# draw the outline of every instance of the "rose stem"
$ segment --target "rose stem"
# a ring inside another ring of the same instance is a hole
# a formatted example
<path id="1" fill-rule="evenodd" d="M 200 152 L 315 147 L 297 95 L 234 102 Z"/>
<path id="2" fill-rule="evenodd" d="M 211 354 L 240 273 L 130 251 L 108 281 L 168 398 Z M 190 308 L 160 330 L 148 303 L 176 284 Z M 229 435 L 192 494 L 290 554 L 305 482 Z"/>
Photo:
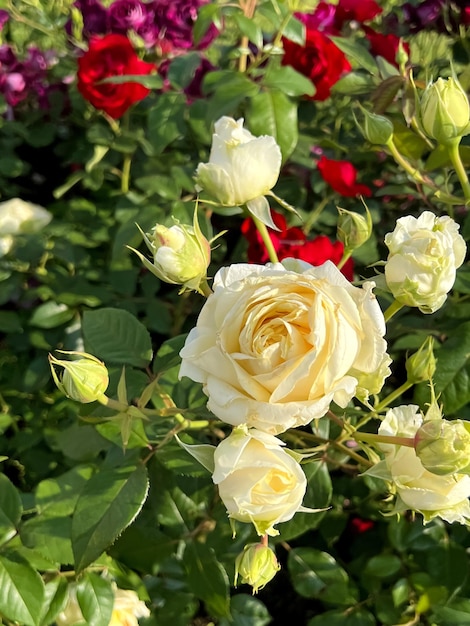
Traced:
<path id="1" fill-rule="evenodd" d="M 464 167 L 461 158 L 459 148 L 460 138 L 446 146 L 450 158 L 463 190 L 466 200 L 470 202 L 470 184 Z"/>
<path id="2" fill-rule="evenodd" d="M 273 244 L 266 226 L 263 222 L 254 216 L 252 214 L 251 216 L 257 229 L 260 234 L 264 244 L 268 253 L 269 258 L 272 263 L 278 263 L 279 261 L 276 251 Z"/>
<path id="3" fill-rule="evenodd" d="M 374 412 L 379 412 L 385 408 L 394 400 L 400 396 L 406 391 L 413 386 L 412 382 L 407 381 L 392 392 L 385 398 L 374 407 Z"/>

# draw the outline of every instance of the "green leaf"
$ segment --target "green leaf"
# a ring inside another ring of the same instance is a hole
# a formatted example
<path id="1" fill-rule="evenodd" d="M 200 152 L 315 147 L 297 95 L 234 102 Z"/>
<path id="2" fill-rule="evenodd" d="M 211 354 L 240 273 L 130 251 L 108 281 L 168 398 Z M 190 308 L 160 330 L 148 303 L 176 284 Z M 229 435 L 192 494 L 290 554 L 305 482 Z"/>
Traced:
<path id="1" fill-rule="evenodd" d="M 197 69 L 201 63 L 201 57 L 199 53 L 195 52 L 189 52 L 171 60 L 168 72 L 168 79 L 172 85 L 179 89 L 183 89 L 190 84 L 194 77 Z"/>
<path id="2" fill-rule="evenodd" d="M 155 104 L 150 110 L 148 114 L 147 136 L 156 154 L 161 154 L 168 145 L 185 134 L 185 125 L 184 118 L 187 107 L 186 99 L 183 93 L 168 93 L 160 94 Z"/>
<path id="3" fill-rule="evenodd" d="M 37 550 L 42 555 L 52 563 L 58 563 L 68 565 L 73 564 L 73 556 L 70 537 L 71 531 L 71 517 L 46 517 L 38 516 L 27 521 L 21 526 L 20 535 L 24 545 L 29 548 Z"/>
<path id="4" fill-rule="evenodd" d="M 277 89 L 289 96 L 300 96 L 304 95 L 313 96 L 315 92 L 315 87 L 311 80 L 299 73 L 293 68 L 289 66 L 283 66 L 279 67 L 272 67 L 267 71 L 262 84 L 269 89 Z"/>
<path id="5" fill-rule="evenodd" d="M 248 125 L 251 131 L 255 135 L 269 135 L 273 136 L 280 147 L 284 161 L 291 155 L 297 144 L 298 139 L 297 102 L 291 99 L 280 91 L 274 90 L 268 91 L 261 91 L 250 99 L 249 106 Z"/>
<path id="6" fill-rule="evenodd" d="M 234 19 L 242 35 L 244 35 L 260 50 L 263 46 L 263 34 L 260 26 L 251 19 L 247 17 L 241 13 L 237 13 L 234 15 Z"/>
<path id="7" fill-rule="evenodd" d="M 49 329 L 59 326 L 71 320 L 75 315 L 74 311 L 68 308 L 67 305 L 50 301 L 40 305 L 34 309 L 34 312 L 29 320 L 29 324 L 40 328 Z"/>
<path id="8" fill-rule="evenodd" d="M 311 548 L 295 548 L 289 551 L 288 562 L 288 568 L 293 586 L 298 594 L 307 598 L 316 598 L 331 603 L 345 605 L 354 603 L 355 599 L 351 594 L 348 584 L 348 576 L 345 570 L 339 566 L 335 559 L 330 554 Z"/>
<path id="9" fill-rule="evenodd" d="M 251 80 L 244 74 L 227 70 L 222 70 L 211 72 L 206 74 L 203 81 L 203 92 L 207 95 L 212 95 L 207 110 L 207 119 L 212 120 L 217 120 L 221 115 L 233 114 L 240 103 L 247 99 L 253 98 L 260 91 L 260 86 Z"/>
<path id="10" fill-rule="evenodd" d="M 470 322 L 466 322 L 454 328 L 454 335 L 448 338 L 436 354 L 437 360 L 436 371 L 433 378 L 436 392 L 444 408 L 444 414 L 449 415 L 454 414 L 470 401 Z M 418 385 L 415 390 L 415 399 L 422 407 L 429 399 L 429 390 L 427 385 Z"/>
<path id="11" fill-rule="evenodd" d="M 181 360 L 179 353 L 183 346 L 186 340 L 187 334 L 181 334 L 166 341 L 162 344 L 157 353 L 153 363 L 153 372 L 156 374 L 166 371 L 180 364 Z"/>
<path id="12" fill-rule="evenodd" d="M 393 577 L 401 570 L 401 561 L 396 555 L 383 554 L 372 557 L 367 563 L 364 571 L 366 575 L 381 579 L 388 579 L 389 577 Z"/>
<path id="13" fill-rule="evenodd" d="M 81 571 L 102 554 L 115 540 L 120 534 L 135 518 L 141 509 L 146 498 L 148 489 L 147 471 L 144 465 L 101 470 L 88 481 L 77 502 L 72 521 L 72 545 L 76 570 Z"/>
<path id="14" fill-rule="evenodd" d="M 104 308 L 94 311 L 84 311 L 82 325 L 86 351 L 107 362 L 116 363 L 120 365 L 127 364 L 139 367 L 146 367 L 152 357 L 152 347 L 150 335 L 144 325 L 135 318 L 132 314 L 125 310 L 112 308 Z"/>
<path id="15" fill-rule="evenodd" d="M 359 65 L 361 67 L 373 74 L 377 74 L 377 65 L 374 58 L 363 45 L 349 38 L 333 36 L 328 37 L 335 43 L 338 48 L 346 54 L 346 56 L 356 61 Z"/>
<path id="16" fill-rule="evenodd" d="M 16 534 L 16 530 L 21 518 L 23 508 L 22 505 L 20 495 L 14 486 L 4 474 L 0 474 L 0 544 L 8 541 Z"/>
<path id="17" fill-rule="evenodd" d="M 56 517 L 71 515 L 81 491 L 93 472 L 92 466 L 78 466 L 56 478 L 46 479 L 38 484 L 35 495 L 36 505 L 40 514 Z"/>
<path id="18" fill-rule="evenodd" d="M 213 550 L 206 545 L 198 542 L 191 541 L 186 547 L 184 554 L 184 564 L 187 574 L 189 587 L 193 593 L 205 603 L 209 611 L 218 617 L 229 617 L 230 613 L 229 608 L 229 582 L 227 574 L 225 570 L 218 560 Z"/>
<path id="19" fill-rule="evenodd" d="M 17 332 L 22 333 L 23 329 L 20 317 L 16 312 L 10 311 L 0 311 L 0 331 L 7 333 L 15 333 Z"/>
<path id="20" fill-rule="evenodd" d="M 28 563 L 21 560 L 13 553 L 6 555 L 0 555 L 0 613 L 10 620 L 26 626 L 35 626 L 40 624 L 45 592 L 43 581 L 40 576 Z"/>
<path id="21" fill-rule="evenodd" d="M 250 595 L 241 593 L 232 597 L 230 606 L 231 612 L 231 620 L 224 618 L 220 621 L 220 626 L 266 626 L 272 621 L 267 609 L 261 601 Z"/>
<path id="22" fill-rule="evenodd" d="M 305 46 L 306 36 L 306 28 L 304 24 L 298 19 L 292 16 L 288 21 L 284 27 L 282 32 L 283 36 L 297 44 L 301 46 Z"/>
<path id="23" fill-rule="evenodd" d="M 117 84 L 134 83 L 138 83 L 149 89 L 160 89 L 163 85 L 163 81 L 161 77 L 157 74 L 150 74 L 146 75 L 128 75 L 110 76 L 100 80 L 97 84 Z"/>
<path id="24" fill-rule="evenodd" d="M 370 93 L 375 84 L 373 77 L 358 71 L 351 71 L 346 74 L 335 83 L 332 87 L 332 92 L 351 96 L 356 95 L 361 95 Z"/>
<path id="25" fill-rule="evenodd" d="M 108 626 L 111 620 L 114 601 L 114 592 L 110 582 L 101 576 L 93 572 L 85 572 L 80 579 L 76 589 L 78 603 L 88 626 Z"/>
<path id="26" fill-rule="evenodd" d="M 42 626 L 47 626 L 52 623 L 53 623 L 58 614 L 63 610 L 66 604 L 68 584 L 64 576 L 59 575 L 45 583 L 45 598 L 43 608 L 43 615 L 41 621 Z"/>

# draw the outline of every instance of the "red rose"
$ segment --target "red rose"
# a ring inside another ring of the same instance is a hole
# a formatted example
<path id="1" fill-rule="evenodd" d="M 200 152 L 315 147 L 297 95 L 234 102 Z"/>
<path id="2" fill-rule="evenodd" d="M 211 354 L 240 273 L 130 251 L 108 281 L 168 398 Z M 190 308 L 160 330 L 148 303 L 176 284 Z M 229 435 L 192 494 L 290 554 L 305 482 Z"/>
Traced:
<path id="1" fill-rule="evenodd" d="M 324 181 L 328 183 L 336 192 L 346 197 L 353 197 L 359 195 L 370 197 L 372 193 L 371 189 L 366 185 L 356 183 L 357 171 L 355 167 L 348 161 L 334 160 L 322 156 L 317 165 L 320 174 Z"/>
<path id="2" fill-rule="evenodd" d="M 322 101 L 329 97 L 331 88 L 339 79 L 343 73 L 351 70 L 351 66 L 343 53 L 326 35 L 319 31 L 311 28 L 307 24 L 306 29 L 306 41 L 304 47 L 287 39 L 283 39 L 284 53 L 282 60 L 282 65 L 289 65 L 312 81 L 316 88 L 316 92 L 311 99 Z"/>
<path id="3" fill-rule="evenodd" d="M 379 33 L 368 27 L 364 27 L 365 34 L 369 42 L 370 51 L 373 56 L 380 56 L 393 65 L 398 66 L 396 59 L 400 41 L 399 37 L 393 34 L 386 35 Z M 410 53 L 410 48 L 407 43 L 403 43 L 404 49 L 409 56 Z"/>
<path id="4" fill-rule="evenodd" d="M 150 90 L 139 83 L 133 82 L 128 82 L 120 84 L 104 83 L 99 82 L 106 78 L 124 75 L 148 75 L 156 69 L 154 64 L 148 63 L 139 59 L 130 41 L 124 34 L 110 34 L 100 38 L 93 38 L 90 42 L 89 49 L 78 61 L 78 89 L 82 96 L 96 108 L 104 111 L 111 117 L 118 120 L 132 104 L 141 100 L 147 96 Z"/>
<path id="5" fill-rule="evenodd" d="M 373 0 L 339 0 L 336 8 L 335 17 L 335 24 L 340 30 L 346 21 L 355 21 L 361 23 L 361 24 L 374 18 L 374 17 L 382 12 L 382 8 Z"/>
<path id="6" fill-rule="evenodd" d="M 279 259 L 296 258 L 317 266 L 321 265 L 328 259 L 337 265 L 343 256 L 344 246 L 340 241 L 331 242 L 326 235 L 319 235 L 313 240 L 307 241 L 306 236 L 299 227 L 287 227 L 286 221 L 283 215 L 272 211 L 273 221 L 281 231 L 274 231 L 268 228 L 268 231 Z M 241 230 L 248 242 L 248 260 L 252 263 L 266 263 L 269 258 L 259 233 L 252 219 L 247 217 L 242 223 Z M 353 280 L 353 262 L 350 258 L 341 270 L 344 276 L 349 280 Z"/>

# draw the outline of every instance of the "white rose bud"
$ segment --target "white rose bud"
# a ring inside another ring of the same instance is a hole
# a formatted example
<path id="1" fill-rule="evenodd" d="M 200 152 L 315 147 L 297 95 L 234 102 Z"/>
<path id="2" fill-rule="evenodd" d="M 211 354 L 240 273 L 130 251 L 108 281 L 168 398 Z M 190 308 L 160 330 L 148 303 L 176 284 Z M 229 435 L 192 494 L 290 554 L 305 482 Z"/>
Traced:
<path id="1" fill-rule="evenodd" d="M 270 547 L 261 543 L 253 543 L 245 546 L 243 552 L 238 555 L 235 561 L 235 587 L 240 576 L 242 584 L 248 584 L 253 587 L 253 594 L 264 588 L 273 578 L 280 569 L 275 553 Z"/>
<path id="2" fill-rule="evenodd" d="M 235 120 L 229 117 L 222 117 L 215 124 L 215 131 L 212 138 L 212 146 L 208 163 L 199 163 L 196 173 L 196 186 L 198 191 L 204 190 L 220 204 L 226 206 L 240 206 L 246 204 L 249 211 L 258 216 L 270 208 L 264 196 L 272 189 L 278 180 L 282 159 L 280 148 L 272 136 L 264 136 L 256 137 L 243 127 L 243 119 Z"/>
<path id="3" fill-rule="evenodd" d="M 388 287 L 397 301 L 403 305 L 418 307 L 422 313 L 432 313 L 442 307 L 455 281 L 456 269 L 464 262 L 466 251 L 466 243 L 458 231 L 459 225 L 448 216 L 438 217 L 426 210 L 417 218 L 409 216 L 398 219 L 394 231 L 385 235 L 385 243 L 390 251 L 385 266 L 385 276 Z"/>
<path id="4" fill-rule="evenodd" d="M 439 517 L 451 523 L 456 522 L 464 524 L 470 523 L 470 504 L 468 499 L 470 495 L 470 476 L 458 473 L 443 475 L 438 475 L 427 470 L 413 447 L 381 443 L 380 448 L 385 452 L 385 462 L 397 491 L 398 496 L 407 508 L 420 512 L 423 516 L 426 523 L 434 518 Z M 419 407 L 414 405 L 407 405 L 394 408 L 389 410 L 379 428 L 379 435 L 399 437 L 415 438 L 423 423 L 423 416 L 419 411 Z"/>
<path id="5" fill-rule="evenodd" d="M 202 293 L 201 284 L 205 282 L 207 277 L 207 269 L 209 265 L 211 256 L 210 242 L 205 238 L 199 226 L 195 211 L 193 226 L 185 225 L 177 223 L 169 228 L 158 223 L 150 234 L 142 233 L 145 242 L 153 257 L 153 263 L 137 250 L 131 248 L 139 257 L 146 268 L 163 281 L 172 284 L 181 284 L 184 289 L 198 291 Z"/>
<path id="6" fill-rule="evenodd" d="M 58 350 L 57 352 L 68 355 L 69 359 L 58 359 L 49 353 L 49 361 L 53 378 L 55 383 L 62 393 L 68 397 L 82 403 L 90 403 L 94 401 L 102 399 L 109 383 L 109 378 L 106 366 L 99 360 L 90 354 L 86 353 L 71 351 L 64 351 Z M 59 376 L 55 368 L 59 368 Z"/>
<path id="7" fill-rule="evenodd" d="M 31 234 L 38 232 L 50 222 L 52 218 L 52 214 L 43 207 L 22 200 L 18 198 L 14 198 L 0 203 L 0 256 L 7 254 L 13 246 L 14 242 L 14 235 Z"/>
<path id="8" fill-rule="evenodd" d="M 325 415 L 332 401 L 342 407 L 346 406 L 360 388 L 361 399 L 367 397 L 369 391 L 378 394 L 389 371 L 384 316 L 372 291 L 375 283 L 365 282 L 361 288 L 353 286 L 330 261 L 319 267 L 286 259 L 283 263 L 269 265 L 237 264 L 219 270 L 214 279 L 213 292 L 204 303 L 195 328 L 190 331 L 181 353 L 182 361 L 180 375 L 202 383 L 204 392 L 208 397 L 208 408 L 220 419 L 235 426 L 245 423 L 249 426 L 275 435 L 293 427 L 304 425 Z"/>
<path id="9" fill-rule="evenodd" d="M 457 79 L 451 77 L 446 79 L 440 78 L 428 85 L 421 98 L 420 105 L 420 120 L 426 134 L 440 143 L 446 145 L 459 139 L 469 131 L 470 107 L 467 95 Z"/>
<path id="10" fill-rule="evenodd" d="M 220 496 L 231 519 L 247 523 L 253 523 L 259 536 L 266 534 L 274 536 L 279 534 L 274 525 L 291 519 L 297 511 L 302 510 L 301 504 L 307 487 L 306 477 L 298 462 L 282 448 L 283 442 L 271 435 L 252 429 L 248 430 L 244 425 L 234 429 L 231 435 L 221 442 L 216 448 L 214 455 L 214 466 L 213 481 L 218 487 Z"/>

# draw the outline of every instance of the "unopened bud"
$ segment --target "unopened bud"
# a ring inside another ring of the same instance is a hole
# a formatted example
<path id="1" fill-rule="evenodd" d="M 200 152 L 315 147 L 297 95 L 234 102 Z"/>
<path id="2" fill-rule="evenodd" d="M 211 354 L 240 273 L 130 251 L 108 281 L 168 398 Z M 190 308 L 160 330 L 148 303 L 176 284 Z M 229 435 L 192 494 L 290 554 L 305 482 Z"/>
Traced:
<path id="1" fill-rule="evenodd" d="M 57 351 L 69 356 L 70 360 L 60 360 L 49 353 L 49 361 L 54 381 L 58 388 L 67 396 L 72 399 L 82 403 L 90 403 L 100 399 L 103 397 L 109 383 L 108 371 L 105 365 L 95 357 L 87 353 L 68 351 Z M 56 371 L 57 367 L 63 369 L 59 376 Z"/>
<path id="2" fill-rule="evenodd" d="M 367 111 L 364 107 L 360 106 L 362 112 L 364 116 L 363 124 L 361 124 L 356 120 L 358 126 L 367 141 L 374 145 L 386 145 L 393 136 L 394 131 L 392 122 L 384 116 Z"/>
<path id="3" fill-rule="evenodd" d="M 428 336 L 416 353 L 407 358 L 405 366 L 407 373 L 407 379 L 409 383 L 416 384 L 422 382 L 431 380 L 436 370 L 436 359 L 433 351 L 434 339 L 432 336 Z"/>
<path id="4" fill-rule="evenodd" d="M 405 67 L 409 60 L 409 56 L 407 52 L 403 43 L 403 41 L 400 37 L 398 48 L 396 55 L 396 61 L 400 68 L 404 70 Z"/>
<path id="5" fill-rule="evenodd" d="M 366 242 L 371 236 L 373 226 L 371 216 L 369 211 L 366 206 L 366 217 L 358 213 L 338 207 L 339 214 L 337 228 L 337 239 L 343 243 L 346 252 L 350 252 L 356 249 Z"/>
<path id="6" fill-rule="evenodd" d="M 200 229 L 195 212 L 193 227 L 177 223 L 169 228 L 163 225 L 157 224 L 150 234 L 142 233 L 145 242 L 153 257 L 153 263 L 136 250 L 134 250 L 147 268 L 162 281 L 173 284 L 181 284 L 184 289 L 192 289 L 200 292 L 200 285 L 206 279 L 207 269 L 210 262 L 210 242 L 205 238 Z"/>
<path id="7" fill-rule="evenodd" d="M 422 95 L 420 103 L 420 122 L 425 133 L 431 138 L 442 144 L 447 145 L 458 140 L 469 131 L 470 109 L 468 97 L 456 77 L 451 77 L 446 79 L 438 78 L 436 82 L 430 83 Z"/>
<path id="8" fill-rule="evenodd" d="M 281 569 L 273 550 L 267 546 L 260 543 L 247 544 L 242 552 L 238 555 L 235 561 L 235 587 L 237 583 L 239 575 L 242 583 L 252 585 L 254 594 L 264 587 L 275 575 Z"/>
<path id="9" fill-rule="evenodd" d="M 457 473 L 470 473 L 470 423 L 460 419 L 451 421 L 443 419 L 434 419 L 425 421 L 415 434 L 415 451 L 426 470 L 438 475 L 443 475 Z"/>

